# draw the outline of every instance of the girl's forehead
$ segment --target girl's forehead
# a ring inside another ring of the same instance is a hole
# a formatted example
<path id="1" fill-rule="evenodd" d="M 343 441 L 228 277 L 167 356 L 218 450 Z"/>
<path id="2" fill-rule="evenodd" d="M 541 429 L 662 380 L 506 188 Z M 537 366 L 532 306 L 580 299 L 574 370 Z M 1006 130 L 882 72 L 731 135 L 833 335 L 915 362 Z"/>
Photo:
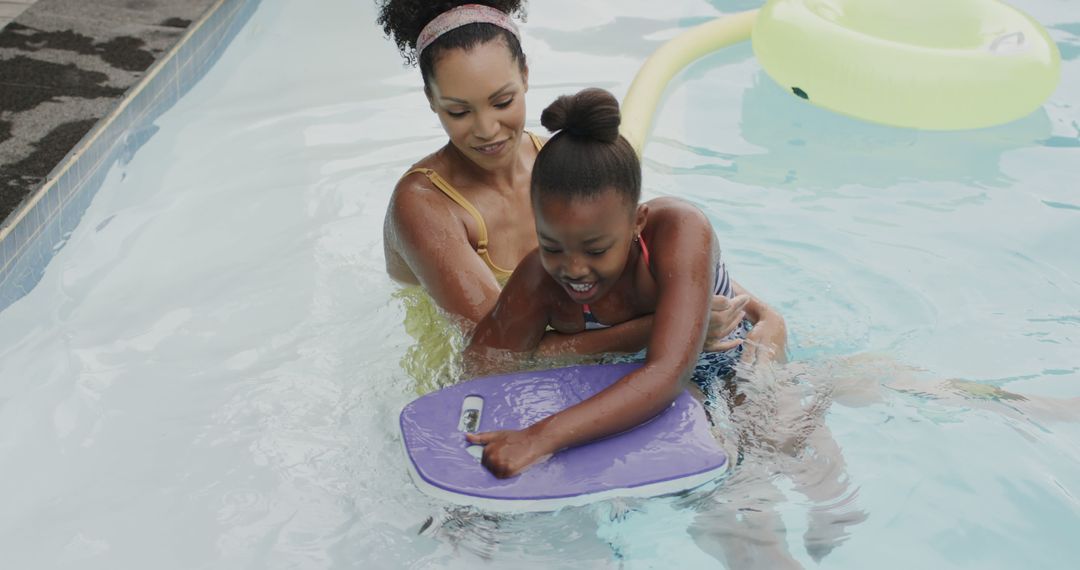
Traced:
<path id="1" fill-rule="evenodd" d="M 570 192 L 563 194 L 556 192 L 541 192 L 535 195 L 539 208 L 547 208 L 577 210 L 587 210 L 594 209 L 605 210 L 611 213 L 616 208 L 626 209 L 630 209 L 629 199 L 626 194 L 615 188 L 608 187 L 596 192 L 589 194 Z"/>
<path id="2" fill-rule="evenodd" d="M 622 227 L 631 222 L 632 215 L 629 211 L 626 198 L 614 190 L 610 189 L 589 197 L 541 196 L 536 206 L 537 222 L 538 229 L 543 228 L 553 233 L 590 235 L 607 231 L 619 231 Z"/>

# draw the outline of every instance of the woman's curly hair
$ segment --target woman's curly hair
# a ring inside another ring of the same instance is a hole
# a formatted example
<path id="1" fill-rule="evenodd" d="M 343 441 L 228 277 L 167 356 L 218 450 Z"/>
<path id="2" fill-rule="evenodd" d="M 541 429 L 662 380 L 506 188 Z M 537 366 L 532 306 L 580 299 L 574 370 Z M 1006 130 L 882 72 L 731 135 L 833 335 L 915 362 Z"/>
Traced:
<path id="1" fill-rule="evenodd" d="M 519 41 L 512 33 L 492 24 L 478 23 L 460 27 L 441 36 L 421 54 L 416 53 L 416 43 L 422 29 L 437 16 L 453 8 L 468 4 L 480 4 L 494 8 L 523 20 L 525 16 L 524 0 L 481 1 L 473 0 L 378 0 L 379 14 L 377 22 L 395 43 L 408 65 L 419 64 L 426 85 L 434 73 L 434 64 L 441 53 L 451 49 L 468 49 L 500 37 L 504 39 L 520 69 L 524 71 L 526 63 Z"/>

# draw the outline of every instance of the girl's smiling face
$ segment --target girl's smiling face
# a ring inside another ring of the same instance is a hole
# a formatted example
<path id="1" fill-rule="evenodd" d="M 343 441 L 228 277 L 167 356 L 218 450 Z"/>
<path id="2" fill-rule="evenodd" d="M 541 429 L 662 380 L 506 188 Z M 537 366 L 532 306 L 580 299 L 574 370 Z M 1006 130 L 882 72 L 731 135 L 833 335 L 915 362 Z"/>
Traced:
<path id="1" fill-rule="evenodd" d="M 542 264 L 549 275 L 561 285 L 571 299 L 580 304 L 594 303 L 608 293 L 624 272 L 634 239 L 644 227 L 647 214 L 647 205 L 632 207 L 625 196 L 612 188 L 606 188 L 594 197 L 582 198 L 542 197 L 534 201 L 534 211 Z"/>
<path id="2" fill-rule="evenodd" d="M 525 123 L 525 93 L 527 89 L 527 68 L 523 73 L 504 40 L 487 41 L 470 49 L 452 49 L 442 54 L 436 63 L 427 94 L 432 110 L 436 112 L 453 145 L 468 158 L 483 168 L 490 169 L 508 164 L 514 159 Z"/>

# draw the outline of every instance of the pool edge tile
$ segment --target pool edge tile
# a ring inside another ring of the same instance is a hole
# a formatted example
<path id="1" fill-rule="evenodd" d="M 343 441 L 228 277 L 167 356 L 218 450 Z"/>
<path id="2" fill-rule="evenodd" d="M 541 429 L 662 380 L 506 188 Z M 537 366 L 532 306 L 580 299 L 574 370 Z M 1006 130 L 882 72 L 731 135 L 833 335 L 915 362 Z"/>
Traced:
<path id="1" fill-rule="evenodd" d="M 25 200 L 22 206 L 8 216 L 9 225 L 0 227 L 0 312 L 26 294 L 39 280 L 64 239 L 78 225 L 114 164 L 124 158 L 129 146 L 128 138 L 132 130 L 147 125 L 176 104 L 181 96 L 199 81 L 224 52 L 238 33 L 248 21 L 261 0 L 221 0 L 206 11 L 170 50 L 149 69 L 145 77 L 131 88 L 115 108 L 92 128 L 46 177 L 45 183 Z M 199 50 L 206 56 L 196 65 L 196 54 Z"/>

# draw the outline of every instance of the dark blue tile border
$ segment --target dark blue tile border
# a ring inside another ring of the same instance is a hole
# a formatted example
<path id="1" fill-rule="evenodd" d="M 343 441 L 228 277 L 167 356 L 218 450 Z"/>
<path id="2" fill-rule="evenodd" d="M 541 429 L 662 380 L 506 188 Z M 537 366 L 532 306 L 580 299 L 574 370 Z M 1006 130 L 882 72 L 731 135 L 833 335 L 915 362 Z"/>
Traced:
<path id="1" fill-rule="evenodd" d="M 142 81 L 130 91 L 116 109 L 95 126 L 48 177 L 46 183 L 15 212 L 0 229 L 0 312 L 27 294 L 40 280 L 48 264 L 81 219 L 110 169 L 117 160 L 128 160 L 153 133 L 152 122 L 170 108 L 206 74 L 254 12 L 261 0 L 222 0 L 207 11 L 178 44 L 157 62 Z"/>

